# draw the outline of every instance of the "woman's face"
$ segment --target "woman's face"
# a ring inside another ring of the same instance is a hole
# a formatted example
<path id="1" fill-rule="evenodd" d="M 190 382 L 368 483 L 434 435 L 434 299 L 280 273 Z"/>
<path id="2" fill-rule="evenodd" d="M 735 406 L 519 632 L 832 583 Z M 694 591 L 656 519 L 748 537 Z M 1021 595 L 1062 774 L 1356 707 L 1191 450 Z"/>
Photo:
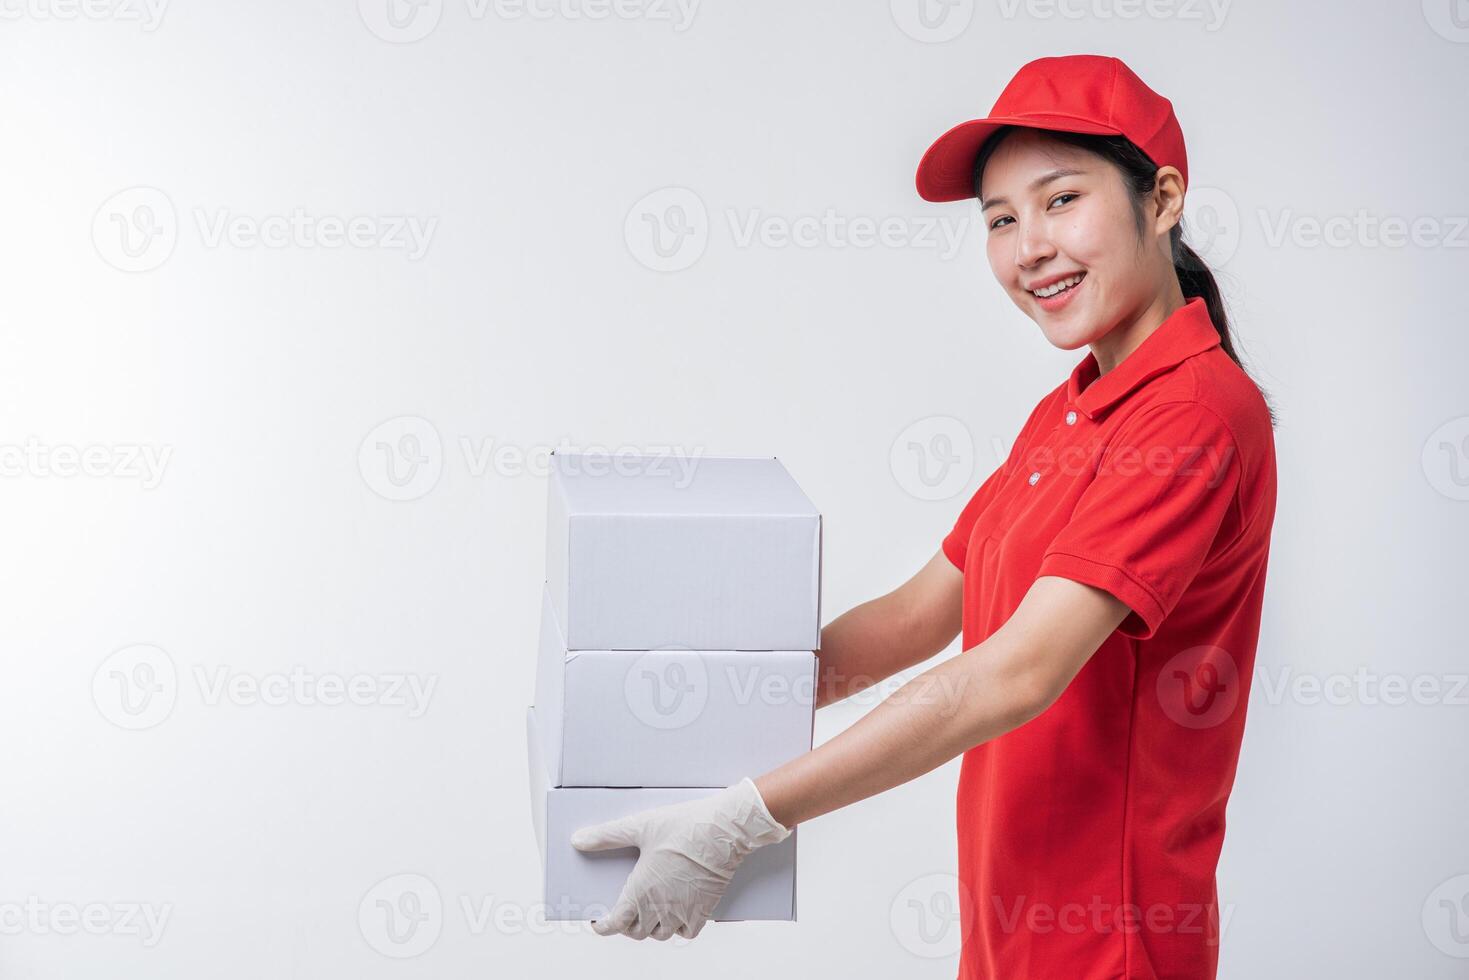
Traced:
<path id="1" fill-rule="evenodd" d="M 1070 351 L 1095 341 L 1158 295 L 1159 249 L 1141 246 L 1131 198 L 1120 171 L 1093 153 L 1050 139 L 1036 130 L 1019 129 L 1003 140 L 986 164 L 981 181 L 981 209 L 987 232 L 987 251 L 992 270 L 1018 307 L 1039 325 L 1050 344 Z M 1052 296 L 1038 296 L 1035 291 L 1049 292 L 1057 281 L 1080 275 L 1080 282 Z"/>

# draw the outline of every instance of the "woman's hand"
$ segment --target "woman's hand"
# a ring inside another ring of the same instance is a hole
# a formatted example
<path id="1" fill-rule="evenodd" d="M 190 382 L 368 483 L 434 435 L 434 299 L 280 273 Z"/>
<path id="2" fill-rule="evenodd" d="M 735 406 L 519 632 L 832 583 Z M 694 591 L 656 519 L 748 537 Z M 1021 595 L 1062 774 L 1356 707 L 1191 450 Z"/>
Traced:
<path id="1" fill-rule="evenodd" d="M 578 850 L 593 851 L 637 846 L 641 853 L 618 898 L 604 920 L 593 920 L 593 930 L 602 935 L 621 933 L 635 939 L 667 940 L 675 935 L 693 939 L 709 919 L 739 865 L 755 848 L 784 840 L 792 831 L 772 818 L 752 779 L 747 779 L 703 798 L 646 810 L 576 831 L 570 841 Z"/>

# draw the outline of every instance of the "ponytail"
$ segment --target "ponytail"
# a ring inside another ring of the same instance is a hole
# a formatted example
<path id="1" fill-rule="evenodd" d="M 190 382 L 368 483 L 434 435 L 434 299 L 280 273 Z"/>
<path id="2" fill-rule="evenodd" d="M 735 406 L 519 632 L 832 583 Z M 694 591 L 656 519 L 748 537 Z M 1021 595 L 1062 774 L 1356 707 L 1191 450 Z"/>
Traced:
<path id="1" fill-rule="evenodd" d="M 1220 337 L 1220 347 L 1241 369 L 1245 368 L 1237 351 L 1220 289 L 1212 272 L 1204 261 L 1184 239 L 1184 223 L 1182 217 L 1170 231 L 1170 244 L 1174 268 L 1185 300 L 1198 297 L 1203 299 L 1210 317 Z M 1273 427 L 1278 420 L 1265 392 L 1260 388 Z"/>

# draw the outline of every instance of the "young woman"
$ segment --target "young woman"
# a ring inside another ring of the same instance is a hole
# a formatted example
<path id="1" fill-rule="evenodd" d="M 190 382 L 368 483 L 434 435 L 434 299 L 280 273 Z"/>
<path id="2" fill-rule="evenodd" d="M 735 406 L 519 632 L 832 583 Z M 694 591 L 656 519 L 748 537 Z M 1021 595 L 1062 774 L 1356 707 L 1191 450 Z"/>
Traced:
<path id="1" fill-rule="evenodd" d="M 928 564 L 897 590 L 848 611 L 823 629 L 817 705 L 828 704 L 938 653 L 962 630 L 962 653 L 915 677 L 841 735 L 783 766 L 699 800 L 651 810 L 577 832 L 572 843 L 585 850 L 637 846 L 639 861 L 598 933 L 660 938 L 697 935 L 747 853 L 789 835 L 792 826 L 902 784 L 962 754 L 957 807 L 962 979 L 1213 978 L 1222 922 L 1214 883 L 1255 653 L 1275 496 L 1272 418 L 1263 395 L 1238 364 L 1218 288 L 1180 233 L 1188 170 L 1183 139 L 1171 105 L 1115 58 L 1073 56 L 1031 61 L 1008 84 L 989 117 L 955 126 L 930 148 L 917 171 L 918 189 L 928 201 L 979 198 L 991 271 L 1052 345 L 1090 352 L 1030 413 L 1007 460 L 979 487 Z"/>

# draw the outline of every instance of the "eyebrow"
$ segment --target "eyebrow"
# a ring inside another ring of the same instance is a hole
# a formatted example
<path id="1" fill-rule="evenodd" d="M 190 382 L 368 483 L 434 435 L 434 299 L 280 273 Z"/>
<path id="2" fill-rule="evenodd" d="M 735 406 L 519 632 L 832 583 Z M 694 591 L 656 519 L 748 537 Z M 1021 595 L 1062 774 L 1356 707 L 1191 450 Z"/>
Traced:
<path id="1" fill-rule="evenodd" d="M 1032 192 L 1051 182 L 1062 178 L 1087 174 L 1088 171 L 1076 169 L 1064 168 L 1050 172 L 1036 179 L 1029 185 L 1028 190 Z M 995 205 L 1008 204 L 1007 198 L 999 197 L 994 197 L 981 202 L 981 210 L 987 210 Z"/>

